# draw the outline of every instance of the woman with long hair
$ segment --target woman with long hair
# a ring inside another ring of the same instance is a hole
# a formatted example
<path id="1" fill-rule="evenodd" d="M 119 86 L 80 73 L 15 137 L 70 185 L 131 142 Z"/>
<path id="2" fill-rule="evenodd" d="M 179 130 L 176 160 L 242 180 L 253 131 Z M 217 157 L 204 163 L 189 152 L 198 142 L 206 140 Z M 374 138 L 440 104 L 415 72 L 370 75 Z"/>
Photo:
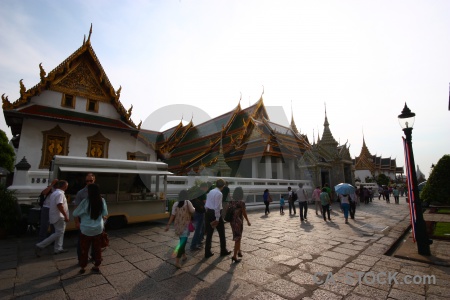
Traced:
<path id="1" fill-rule="evenodd" d="M 81 268 L 79 272 L 81 274 L 85 273 L 85 269 L 88 262 L 88 252 L 92 244 L 94 255 L 94 266 L 91 270 L 94 272 L 100 272 L 99 267 L 102 261 L 101 254 L 101 247 L 102 233 L 104 229 L 104 222 L 103 218 L 108 215 L 107 207 L 105 201 L 101 196 L 99 186 L 96 184 L 90 184 L 88 187 L 88 197 L 83 200 L 73 212 L 73 216 L 81 218 L 80 229 L 80 251 L 81 249 L 79 264 Z"/>
<path id="2" fill-rule="evenodd" d="M 185 252 L 185 248 L 190 232 L 188 227 L 191 220 L 192 214 L 196 211 L 192 204 L 188 199 L 188 194 L 187 190 L 181 190 L 178 197 L 178 202 L 174 203 L 172 207 L 172 211 L 167 225 L 164 231 L 168 231 L 170 225 L 173 221 L 174 223 L 175 234 L 179 236 L 179 243 L 175 251 L 176 253 L 176 261 L 175 265 L 178 269 L 181 267 L 180 262 L 180 257 L 184 262 L 187 258 Z"/>
<path id="3" fill-rule="evenodd" d="M 240 248 L 243 230 L 243 219 L 245 218 L 248 226 L 252 226 L 248 219 L 245 202 L 243 201 L 244 195 L 242 187 L 236 187 L 233 193 L 232 200 L 229 205 L 233 210 L 233 215 L 230 223 L 233 235 L 233 239 L 235 242 L 234 250 L 234 254 L 232 258 L 232 261 L 237 263 L 241 261 L 240 259 L 237 259 L 237 256 L 242 257 L 242 253 Z"/>
<path id="4" fill-rule="evenodd" d="M 270 194 L 268 189 L 265 189 L 263 195 L 263 200 L 266 207 L 265 210 L 265 215 L 267 215 L 270 213 L 269 206 L 271 201 L 272 203 L 272 198 Z"/>

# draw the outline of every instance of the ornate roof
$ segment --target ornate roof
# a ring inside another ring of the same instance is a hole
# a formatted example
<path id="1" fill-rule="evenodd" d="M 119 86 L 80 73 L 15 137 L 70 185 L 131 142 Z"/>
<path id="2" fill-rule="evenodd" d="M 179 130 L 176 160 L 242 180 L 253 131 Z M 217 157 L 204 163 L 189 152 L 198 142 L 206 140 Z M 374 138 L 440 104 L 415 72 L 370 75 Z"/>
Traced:
<path id="1" fill-rule="evenodd" d="M 226 170 L 226 165 L 234 161 L 238 161 L 244 158 L 260 157 L 266 154 L 277 157 L 291 157 L 298 156 L 311 146 L 305 136 L 297 133 L 291 128 L 270 122 L 262 97 L 255 104 L 242 110 L 239 103 L 235 109 L 208 121 L 195 126 L 191 123 L 185 126 L 180 124 L 163 132 L 159 135 L 141 130 L 140 136 L 155 143 L 159 157 L 168 164 L 171 171 L 181 175 L 191 170 L 198 171 L 208 167 Z"/>
<path id="2" fill-rule="evenodd" d="M 14 110 L 19 113 L 23 107 L 29 105 L 32 97 L 40 95 L 43 91 L 48 90 L 79 96 L 112 104 L 121 117 L 121 122 L 125 124 L 129 129 L 139 129 L 130 118 L 132 110 L 132 105 L 130 109 L 126 110 L 119 99 L 120 97 L 121 87 L 115 91 L 91 45 L 90 39 L 92 31 L 92 24 L 87 41 L 83 40 L 82 46 L 73 53 L 55 68 L 47 74 L 41 64 L 39 64 L 40 74 L 40 82 L 28 90 L 20 79 L 20 97 L 15 101 L 11 103 L 8 98 L 8 96 L 2 95 L 2 105 L 7 121 L 6 112 Z"/>

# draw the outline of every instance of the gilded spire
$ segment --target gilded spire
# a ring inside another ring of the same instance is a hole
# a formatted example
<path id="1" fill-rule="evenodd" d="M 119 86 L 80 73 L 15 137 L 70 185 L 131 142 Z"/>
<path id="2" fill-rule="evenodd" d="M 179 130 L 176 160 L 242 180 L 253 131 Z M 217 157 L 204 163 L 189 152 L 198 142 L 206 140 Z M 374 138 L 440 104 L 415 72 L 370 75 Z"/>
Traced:
<path id="1" fill-rule="evenodd" d="M 293 117 L 292 102 L 291 100 L 291 122 L 290 126 L 291 124 L 291 129 L 296 133 L 298 134 L 299 132 L 297 128 Z"/>
<path id="2" fill-rule="evenodd" d="M 325 113 L 324 130 L 321 141 L 322 144 L 328 144 L 328 145 L 336 147 L 338 145 L 339 145 L 337 141 L 334 138 L 330 130 L 329 125 L 328 118 L 327 120 L 326 103 L 325 106 Z"/>

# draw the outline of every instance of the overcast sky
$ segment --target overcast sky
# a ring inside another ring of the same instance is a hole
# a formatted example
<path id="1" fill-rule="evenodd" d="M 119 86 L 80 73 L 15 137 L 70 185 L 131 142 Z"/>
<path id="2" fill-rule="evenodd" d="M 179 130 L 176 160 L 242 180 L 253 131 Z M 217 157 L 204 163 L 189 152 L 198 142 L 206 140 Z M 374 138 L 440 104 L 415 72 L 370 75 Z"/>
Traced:
<path id="1" fill-rule="evenodd" d="M 271 118 L 280 123 L 290 121 L 292 110 L 297 127 L 311 141 L 323 132 L 325 104 L 331 131 L 337 141 L 342 144 L 348 141 L 352 156 L 360 154 L 364 134 L 370 153 L 397 159 L 397 166 L 404 166 L 402 134 L 397 118 L 406 102 L 416 116 L 413 134 L 413 145 L 416 162 L 428 177 L 431 165 L 450 152 L 450 114 L 448 110 L 450 73 L 450 1 L 382 1 L 337 0 L 333 1 L 252 1 L 248 0 L 204 1 L 143 1 L 133 0 L 75 1 L 3 0 L 0 15 L 0 94 L 8 95 L 11 102 L 19 98 L 19 79 L 28 89 L 39 82 L 39 62 L 49 72 L 81 46 L 84 36 L 93 22 L 92 45 L 115 90 L 122 86 L 121 100 L 127 110 L 133 104 L 132 120 L 137 124 L 141 120 L 145 121 L 143 127 L 155 124 L 154 117 L 163 118 L 158 112 L 168 105 L 182 104 L 194 107 L 192 111 L 173 109 L 174 113 L 164 116 L 164 122 L 193 119 L 194 124 L 204 121 L 205 116 L 214 117 L 234 109 L 242 96 L 241 105 L 244 109 L 260 98 L 264 87 L 264 103 L 270 110 Z M 1 113 L 0 128 L 12 137 Z M 155 130 L 160 130 L 163 124 L 157 123 Z"/>

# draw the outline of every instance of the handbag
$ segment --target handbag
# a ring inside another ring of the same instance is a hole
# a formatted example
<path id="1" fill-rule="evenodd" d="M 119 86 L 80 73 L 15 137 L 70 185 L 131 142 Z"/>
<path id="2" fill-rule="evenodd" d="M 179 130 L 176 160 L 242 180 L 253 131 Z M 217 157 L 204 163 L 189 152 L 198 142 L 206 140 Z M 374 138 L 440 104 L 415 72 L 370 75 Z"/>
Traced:
<path id="1" fill-rule="evenodd" d="M 109 246 L 109 238 L 107 233 L 103 229 L 103 232 L 101 234 L 101 248 L 105 248 Z"/>
<path id="2" fill-rule="evenodd" d="M 232 219 L 234 214 L 234 205 L 233 205 L 230 203 L 227 208 L 226 213 L 224 219 L 224 221 L 229 222 L 231 222 Z"/>
<path id="3" fill-rule="evenodd" d="M 191 220 L 188 225 L 188 228 L 189 232 L 194 232 L 195 230 L 195 228 Z"/>

